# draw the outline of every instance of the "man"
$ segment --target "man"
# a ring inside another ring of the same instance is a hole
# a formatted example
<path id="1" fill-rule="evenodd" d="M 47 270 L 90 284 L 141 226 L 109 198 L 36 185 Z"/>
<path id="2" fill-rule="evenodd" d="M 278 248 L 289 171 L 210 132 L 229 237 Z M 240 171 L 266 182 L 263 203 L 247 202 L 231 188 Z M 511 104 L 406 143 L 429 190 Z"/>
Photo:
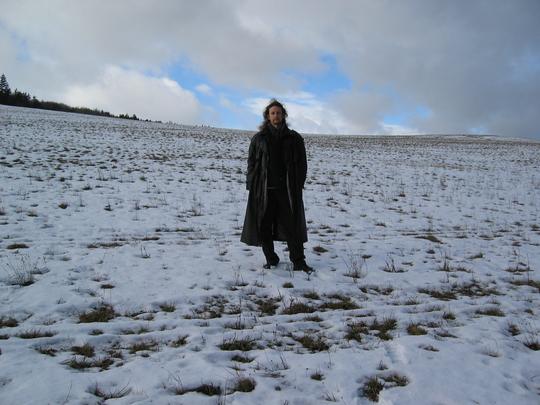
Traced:
<path id="1" fill-rule="evenodd" d="M 296 131 L 289 129 L 286 122 L 287 112 L 283 105 L 274 98 L 263 111 L 264 122 L 259 126 L 259 132 L 252 137 L 249 149 L 247 177 L 247 187 L 249 194 L 241 241 L 251 246 L 261 246 L 266 259 L 265 269 L 278 265 L 280 259 L 274 250 L 274 240 L 287 242 L 291 262 L 295 271 L 313 272 L 313 268 L 307 265 L 305 261 L 303 243 L 307 241 L 307 231 L 302 194 L 307 172 L 306 152 L 303 139 Z"/>

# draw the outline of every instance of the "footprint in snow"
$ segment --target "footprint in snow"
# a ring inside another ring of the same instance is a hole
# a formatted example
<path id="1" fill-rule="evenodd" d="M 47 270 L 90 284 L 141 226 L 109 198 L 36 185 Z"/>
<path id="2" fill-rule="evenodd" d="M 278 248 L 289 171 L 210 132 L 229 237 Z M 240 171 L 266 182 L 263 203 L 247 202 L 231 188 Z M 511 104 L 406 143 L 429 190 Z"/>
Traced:
<path id="1" fill-rule="evenodd" d="M 405 364 L 409 362 L 407 357 L 406 350 L 405 346 L 399 343 L 395 342 L 388 342 L 384 345 L 387 355 L 393 364 Z"/>

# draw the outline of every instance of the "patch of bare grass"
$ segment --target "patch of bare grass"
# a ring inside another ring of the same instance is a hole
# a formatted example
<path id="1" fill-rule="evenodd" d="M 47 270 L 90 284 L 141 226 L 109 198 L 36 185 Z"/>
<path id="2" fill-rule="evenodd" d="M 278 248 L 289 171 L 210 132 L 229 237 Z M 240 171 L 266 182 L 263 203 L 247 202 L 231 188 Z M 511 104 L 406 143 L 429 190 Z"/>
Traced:
<path id="1" fill-rule="evenodd" d="M 397 386 L 402 387 L 406 386 L 409 382 L 409 378 L 404 375 L 400 374 L 396 372 L 391 372 L 387 374 L 382 374 L 378 376 L 383 379 L 385 382 L 385 388 L 389 388 Z"/>
<path id="2" fill-rule="evenodd" d="M 530 335 L 529 334 L 523 343 L 525 346 L 534 351 L 536 351 L 540 350 L 540 341 L 536 335 Z"/>
<path id="3" fill-rule="evenodd" d="M 309 291 L 304 293 L 303 296 L 304 298 L 309 299 L 315 300 L 319 300 L 320 298 L 319 294 L 316 291 L 312 290 L 314 291 Z"/>
<path id="4" fill-rule="evenodd" d="M 234 392 L 250 392 L 254 390 L 256 386 L 256 382 L 253 378 L 245 377 L 238 377 L 234 382 L 233 387 L 232 385 L 231 390 Z"/>
<path id="5" fill-rule="evenodd" d="M 282 299 L 278 297 L 262 297 L 255 300 L 254 303 L 257 305 L 259 313 L 262 315 L 274 315 L 276 312 L 276 310 L 279 306 L 278 302 Z"/>
<path id="6" fill-rule="evenodd" d="M 529 286 L 535 288 L 540 292 L 540 280 L 528 279 L 522 279 L 518 280 L 513 280 L 509 282 L 512 284 L 518 286 Z"/>
<path id="7" fill-rule="evenodd" d="M 420 288 L 417 292 L 427 294 L 434 298 L 441 300 L 453 300 L 457 299 L 457 298 L 456 294 L 452 291 L 445 289 L 440 289 L 430 288 L 432 289 L 424 288 Z"/>
<path id="8" fill-rule="evenodd" d="M 291 300 L 289 304 L 286 308 L 283 309 L 282 314 L 289 315 L 291 315 L 303 313 L 312 313 L 316 311 L 316 308 L 306 303 L 302 302 L 298 302 L 294 300 Z"/>
<path id="9" fill-rule="evenodd" d="M 256 345 L 254 338 L 248 336 L 241 338 L 235 336 L 229 339 L 224 339 L 223 341 L 219 346 L 220 349 L 226 351 L 236 351 L 234 350 L 243 351 L 250 351 L 254 349 Z"/>
<path id="10" fill-rule="evenodd" d="M 431 345 L 419 345 L 420 348 L 427 351 L 438 352 L 440 350 Z"/>
<path id="11" fill-rule="evenodd" d="M 97 382 L 87 390 L 89 393 L 98 397 L 105 401 L 112 399 L 116 399 L 124 397 L 130 393 L 132 389 L 126 385 L 126 386 L 119 388 L 107 390 L 99 386 Z"/>
<path id="12" fill-rule="evenodd" d="M 289 282 L 284 282 L 286 283 L 283 283 L 282 287 L 288 289 L 294 288 L 294 287 L 293 283 Z"/>
<path id="13" fill-rule="evenodd" d="M 228 304 L 228 299 L 225 297 L 220 295 L 217 295 L 206 298 L 205 304 L 199 307 L 192 309 L 192 315 L 187 315 L 186 318 L 190 319 L 194 318 L 199 319 L 211 319 L 220 318 L 225 312 L 225 305 Z"/>
<path id="14" fill-rule="evenodd" d="M 86 357 L 94 357 L 95 353 L 95 348 L 88 343 L 83 344 L 85 345 L 79 346 L 73 346 L 72 345 L 71 350 L 74 354 L 79 355 Z"/>
<path id="15" fill-rule="evenodd" d="M 45 274 L 48 270 L 43 267 L 39 268 L 38 261 L 33 260 L 27 255 L 21 255 L 15 263 L 6 263 L 6 270 L 8 274 L 7 282 L 11 285 L 17 285 L 22 287 L 31 285 L 35 283 L 35 274 Z"/>
<path id="16" fill-rule="evenodd" d="M 304 335 L 292 338 L 303 345 L 302 346 L 311 351 L 312 353 L 316 352 L 327 351 L 330 347 L 326 339 L 323 335 L 304 334 Z"/>
<path id="17" fill-rule="evenodd" d="M 384 388 L 384 384 L 379 378 L 375 377 L 371 377 L 363 384 L 362 388 L 362 392 L 363 396 L 374 402 L 378 402 L 380 393 Z"/>
<path id="18" fill-rule="evenodd" d="M 187 344 L 187 338 L 190 336 L 188 335 L 180 335 L 175 339 L 168 344 L 172 347 L 179 347 L 183 346 Z"/>
<path id="19" fill-rule="evenodd" d="M 518 325 L 514 324 L 516 323 L 509 322 L 507 326 L 507 328 L 508 334 L 509 332 L 511 336 L 516 336 L 520 334 L 521 332 L 521 331 Z"/>
<path id="20" fill-rule="evenodd" d="M 112 248 L 119 247 L 123 246 L 123 243 L 116 241 L 112 241 L 114 242 L 95 242 L 87 245 L 87 248 L 91 249 L 104 248 Z"/>
<path id="21" fill-rule="evenodd" d="M 143 351 L 157 351 L 158 349 L 159 344 L 156 340 L 152 339 L 147 339 L 131 344 L 128 348 L 130 353 L 133 354 Z"/>
<path id="22" fill-rule="evenodd" d="M 13 243 L 6 246 L 6 249 L 11 250 L 22 249 L 26 249 L 30 247 L 24 243 Z"/>
<path id="23" fill-rule="evenodd" d="M 333 294 L 328 296 L 327 295 L 327 300 L 323 302 L 320 306 L 321 309 L 340 310 L 347 310 L 358 309 L 359 307 L 352 299 L 351 297 L 340 294 Z"/>
<path id="24" fill-rule="evenodd" d="M 33 339 L 47 337 L 51 337 L 56 335 L 56 332 L 52 331 L 43 331 L 40 329 L 30 329 L 23 331 L 19 332 L 16 336 L 23 339 Z"/>
<path id="25" fill-rule="evenodd" d="M 48 346 L 39 346 L 35 348 L 39 353 L 53 357 L 55 357 L 58 350 L 52 347 Z"/>
<path id="26" fill-rule="evenodd" d="M 502 317 L 506 316 L 505 315 L 504 313 L 500 308 L 496 307 L 487 307 L 489 308 L 479 309 L 474 312 L 479 315 Z"/>
<path id="27" fill-rule="evenodd" d="M 83 313 L 79 315 L 79 323 L 88 323 L 103 322 L 107 322 L 115 318 L 117 314 L 116 313 L 111 305 L 103 303 L 99 305 L 94 309 Z"/>
<path id="28" fill-rule="evenodd" d="M 239 354 L 234 354 L 236 355 L 232 356 L 231 361 L 233 361 L 243 363 L 249 363 L 253 361 L 254 359 L 254 358 L 247 355 Z"/>
<path id="29" fill-rule="evenodd" d="M 314 246 L 313 249 L 314 252 L 319 254 L 322 253 L 328 252 L 328 250 L 322 246 L 318 245 L 316 246 Z"/>
<path id="30" fill-rule="evenodd" d="M 387 286 L 369 285 L 364 285 L 359 287 L 362 292 L 367 294 L 370 293 L 375 293 L 381 295 L 390 295 L 394 290 L 395 289 L 391 286 Z"/>
<path id="31" fill-rule="evenodd" d="M 409 383 L 409 379 L 404 375 L 400 374 L 396 372 L 391 372 L 389 373 L 382 373 L 372 377 L 366 380 L 362 387 L 362 392 L 363 396 L 374 402 L 378 402 L 380 393 L 383 389 L 387 389 L 395 387 L 404 387 Z"/>
<path id="32" fill-rule="evenodd" d="M 1 316 L 0 319 L 0 328 L 9 327 L 16 327 L 19 325 L 18 321 L 14 318 L 13 317 L 9 317 Z"/>
<path id="33" fill-rule="evenodd" d="M 452 285 L 452 291 L 458 294 L 470 297 L 481 297 L 493 295 L 500 295 L 501 293 L 494 287 L 490 287 L 486 284 L 482 284 L 476 280 L 471 281 L 463 283 L 456 283 Z"/>
<path id="34" fill-rule="evenodd" d="M 418 239 L 424 239 L 434 243 L 442 244 L 443 243 L 441 240 L 431 233 L 429 233 L 425 235 L 419 235 L 415 237 Z"/>
<path id="35" fill-rule="evenodd" d="M 440 328 L 435 332 L 437 337 L 442 338 L 457 338 L 457 335 L 454 334 L 449 331 L 448 329 L 444 328 Z"/>
<path id="36" fill-rule="evenodd" d="M 424 335 L 428 333 L 427 331 L 421 324 L 417 323 L 412 323 L 407 326 L 407 331 L 409 335 Z"/>
<path id="37" fill-rule="evenodd" d="M 444 311 L 442 315 L 442 318 L 446 320 L 455 320 L 456 318 L 456 314 L 451 311 Z"/>
<path id="38" fill-rule="evenodd" d="M 350 340 L 355 340 L 361 343 L 363 339 L 363 336 L 369 334 L 369 328 L 366 322 L 362 321 L 354 322 L 347 325 L 348 329 L 345 335 L 345 339 Z"/>
<path id="39" fill-rule="evenodd" d="M 385 259 L 385 264 L 383 268 L 383 271 L 390 273 L 401 273 L 406 272 L 406 270 L 396 265 L 395 261 L 393 257 L 390 256 Z"/>
<path id="40" fill-rule="evenodd" d="M 352 278 L 355 283 L 358 279 L 366 277 L 367 273 L 367 269 L 365 268 L 366 262 L 368 255 L 361 255 L 349 252 L 344 259 L 343 259 L 347 270 L 344 275 Z"/>
<path id="41" fill-rule="evenodd" d="M 446 257 L 443 261 L 443 264 L 436 270 L 450 273 L 451 272 L 463 272 L 470 273 L 471 271 L 463 266 L 452 266 L 450 262 Z"/>
<path id="42" fill-rule="evenodd" d="M 114 360 L 109 357 L 104 357 L 96 359 L 90 359 L 86 357 L 81 357 L 73 356 L 73 357 L 61 363 L 71 368 L 78 370 L 83 370 L 91 368 L 98 368 L 101 370 L 106 370 L 114 364 Z"/>
<path id="43" fill-rule="evenodd" d="M 397 319 L 392 317 L 386 317 L 379 321 L 376 317 L 368 326 L 370 330 L 375 330 L 379 332 L 375 335 L 382 340 L 390 340 L 393 338 L 389 332 L 397 328 Z"/>
<path id="44" fill-rule="evenodd" d="M 126 335 L 137 335 L 146 333 L 150 332 L 150 329 L 148 327 L 140 325 L 136 328 L 130 329 L 123 329 L 121 332 L 121 334 Z"/>
<path id="45" fill-rule="evenodd" d="M 187 393 L 194 392 L 200 393 L 207 396 L 214 396 L 222 394 L 222 389 L 220 385 L 212 382 L 207 382 L 191 388 L 180 386 L 175 389 L 175 395 L 183 395 Z"/>

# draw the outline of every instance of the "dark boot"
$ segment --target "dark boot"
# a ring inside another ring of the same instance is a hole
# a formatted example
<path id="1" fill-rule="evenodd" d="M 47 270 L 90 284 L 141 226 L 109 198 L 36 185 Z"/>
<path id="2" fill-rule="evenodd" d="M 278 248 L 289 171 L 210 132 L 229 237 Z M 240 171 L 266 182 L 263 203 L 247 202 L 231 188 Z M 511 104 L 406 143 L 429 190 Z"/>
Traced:
<path id="1" fill-rule="evenodd" d="M 304 261 L 306 260 L 302 260 L 293 263 L 293 270 L 296 271 L 301 271 L 305 272 L 309 274 L 313 272 L 315 270 Z"/>
<path id="2" fill-rule="evenodd" d="M 267 262 L 264 266 L 263 264 L 263 268 L 268 269 L 269 269 L 273 266 L 277 266 L 279 264 L 280 260 L 279 256 L 276 253 L 272 253 L 274 254 L 269 257 L 271 258 L 267 258 Z"/>

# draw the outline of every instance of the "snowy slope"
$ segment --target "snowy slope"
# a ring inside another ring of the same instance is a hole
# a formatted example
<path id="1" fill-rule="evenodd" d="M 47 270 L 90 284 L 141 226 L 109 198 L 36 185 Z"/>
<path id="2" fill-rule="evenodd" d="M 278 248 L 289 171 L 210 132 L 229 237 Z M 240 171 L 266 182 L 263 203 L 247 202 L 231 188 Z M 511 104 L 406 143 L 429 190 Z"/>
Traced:
<path id="1" fill-rule="evenodd" d="M 537 404 L 540 400 L 539 304 L 540 280 L 540 143 L 485 137 L 355 137 L 305 136 L 310 170 L 304 196 L 310 241 L 305 245 L 307 261 L 318 270 L 313 276 L 291 272 L 284 244 L 277 245 L 282 262 L 277 269 L 262 270 L 262 252 L 239 242 L 247 195 L 244 182 L 249 133 L 113 119 L 0 106 L 0 404 L 114 403 L 259 404 L 371 403 L 377 398 L 383 404 Z"/>

